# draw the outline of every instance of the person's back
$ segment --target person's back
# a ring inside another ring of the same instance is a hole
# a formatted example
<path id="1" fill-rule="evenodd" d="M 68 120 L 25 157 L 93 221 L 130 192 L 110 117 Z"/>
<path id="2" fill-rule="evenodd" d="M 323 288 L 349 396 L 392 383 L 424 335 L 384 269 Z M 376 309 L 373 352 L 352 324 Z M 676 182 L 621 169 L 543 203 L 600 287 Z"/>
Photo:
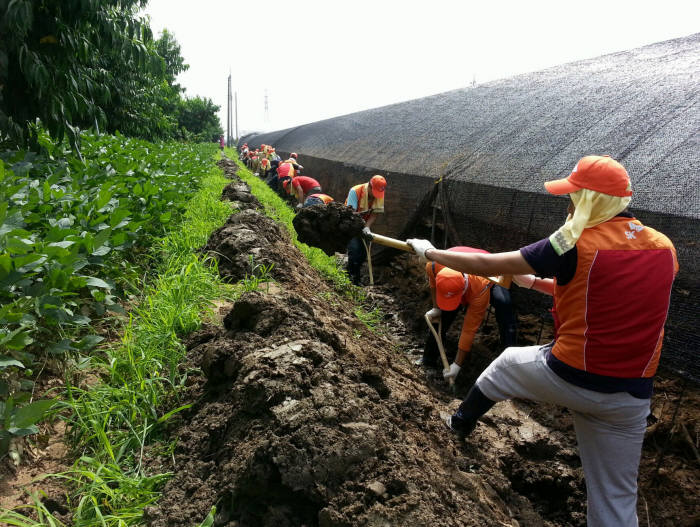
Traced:
<path id="1" fill-rule="evenodd" d="M 558 321 L 556 342 L 552 350 L 553 355 L 570 366 L 593 374 L 624 378 L 651 378 L 656 371 L 663 337 L 663 329 L 670 300 L 671 287 L 677 268 L 675 249 L 667 237 L 631 217 L 617 216 L 598 225 L 584 230 L 576 243 L 576 272 L 569 282 L 555 285 L 554 296 Z"/>

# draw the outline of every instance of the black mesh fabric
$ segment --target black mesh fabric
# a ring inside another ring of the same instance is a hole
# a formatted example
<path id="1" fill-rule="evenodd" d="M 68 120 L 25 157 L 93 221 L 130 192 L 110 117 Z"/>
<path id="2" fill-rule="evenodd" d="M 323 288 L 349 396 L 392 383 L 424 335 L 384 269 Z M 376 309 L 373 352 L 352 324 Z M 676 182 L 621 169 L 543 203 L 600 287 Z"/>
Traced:
<path id="1" fill-rule="evenodd" d="M 700 337 L 698 326 L 700 191 L 700 111 L 700 33 L 686 37 L 419 99 L 274 132 L 242 137 L 249 145 L 272 144 L 282 153 L 297 152 L 306 174 L 314 176 L 334 199 L 343 201 L 351 185 L 367 181 L 375 172 L 387 177 L 385 215 L 372 230 L 392 237 L 431 236 L 436 246 L 469 245 L 494 251 L 513 250 L 551 234 L 564 221 L 567 198 L 549 196 L 542 182 L 568 175 L 580 156 L 607 153 L 622 163 L 630 173 L 634 194 L 630 209 L 642 222 L 668 235 L 676 246 L 681 270 L 674 285 L 662 363 L 694 380 L 700 380 L 700 363 L 694 359 Z M 547 301 L 515 289 L 516 301 L 545 315 Z M 376 261 L 393 252 L 379 249 Z"/>

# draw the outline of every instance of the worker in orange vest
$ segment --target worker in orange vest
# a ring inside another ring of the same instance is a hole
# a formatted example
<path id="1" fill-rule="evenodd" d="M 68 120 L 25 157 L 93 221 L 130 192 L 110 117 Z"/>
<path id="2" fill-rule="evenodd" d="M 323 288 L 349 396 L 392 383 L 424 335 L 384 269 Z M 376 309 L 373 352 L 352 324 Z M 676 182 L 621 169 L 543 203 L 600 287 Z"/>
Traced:
<path id="1" fill-rule="evenodd" d="M 477 420 L 499 401 L 517 398 L 562 405 L 571 411 L 587 489 L 587 525 L 637 527 L 637 476 L 655 374 L 658 366 L 673 282 L 679 269 L 675 246 L 664 234 L 639 222 L 627 208 L 632 196 L 630 177 L 622 165 L 608 156 L 589 155 L 580 159 L 568 177 L 545 183 L 545 188 L 554 195 L 570 195 L 569 213 L 564 224 L 550 236 L 515 251 L 492 254 L 467 254 L 435 249 L 427 240 L 412 239 L 406 240 L 419 257 L 464 272 L 482 275 L 518 275 L 515 283 L 553 292 L 557 329 L 554 341 L 544 346 L 509 347 L 483 371 L 455 413 L 447 418 L 447 426 L 459 435 L 468 436 L 477 425 Z M 542 277 L 555 280 L 541 285 Z"/>
<path id="2" fill-rule="evenodd" d="M 384 199 L 386 184 L 385 178 L 380 175 L 373 175 L 369 182 L 356 185 L 351 188 L 344 204 L 350 207 L 361 216 L 367 227 L 371 228 L 378 215 L 384 213 Z M 351 239 L 348 245 L 348 258 L 347 271 L 354 285 L 361 285 L 361 269 L 367 257 L 365 246 L 360 236 Z"/>

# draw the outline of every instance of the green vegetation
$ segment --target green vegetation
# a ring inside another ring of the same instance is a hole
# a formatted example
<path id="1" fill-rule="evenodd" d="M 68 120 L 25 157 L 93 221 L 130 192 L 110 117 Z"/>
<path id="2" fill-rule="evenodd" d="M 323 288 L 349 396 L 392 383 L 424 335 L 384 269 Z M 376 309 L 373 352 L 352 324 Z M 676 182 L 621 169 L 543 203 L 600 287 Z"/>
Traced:
<path id="1" fill-rule="evenodd" d="M 3 45 L 0 49 L 0 143 L 36 147 L 38 134 L 33 126 L 38 118 L 59 143 L 66 136 L 74 148 L 78 147 L 81 129 L 99 130 L 152 140 L 177 138 L 213 140 L 221 131 L 216 114 L 218 107 L 206 99 L 182 99 L 182 88 L 174 82 L 177 74 L 187 69 L 174 36 L 165 30 L 159 40 L 154 40 L 147 20 L 137 17 L 139 9 L 146 5 L 147 0 L 64 0 L 57 2 L 26 0 L 0 0 L 0 33 Z M 193 112 L 197 118 L 206 116 L 205 124 L 189 129 Z"/>
<path id="2" fill-rule="evenodd" d="M 135 306 L 129 314 L 121 344 L 104 350 L 104 355 L 92 355 L 92 366 L 102 373 L 103 383 L 84 389 L 68 384 L 66 400 L 58 404 L 70 425 L 70 439 L 76 449 L 83 453 L 71 471 L 51 476 L 68 480 L 74 489 L 70 502 L 73 515 L 72 525 L 79 527 L 97 525 L 116 526 L 139 525 L 144 507 L 156 500 L 158 490 L 168 475 L 147 476 L 141 463 L 144 447 L 155 439 L 163 439 L 165 451 L 172 447 L 171 441 L 159 434 L 172 417 L 189 406 L 178 402 L 178 390 L 184 386 L 189 371 L 181 367 L 185 351 L 180 341 L 181 336 L 199 327 L 202 312 L 207 310 L 214 299 L 233 298 L 237 290 L 220 282 L 213 262 L 195 254 L 215 228 L 222 225 L 231 212 L 230 204 L 220 201 L 221 188 L 228 182 L 212 164 L 210 155 L 208 166 L 200 179 L 200 189 L 186 205 L 178 228 L 153 243 L 151 249 L 143 255 L 151 262 L 156 262 L 152 272 L 153 280 L 133 302 Z M 31 509 L 40 519 L 40 524 L 30 520 L 19 511 L 0 513 L 0 521 L 12 525 L 63 525 L 40 504 L 38 497 Z"/>
<path id="3" fill-rule="evenodd" d="M 180 222 L 187 203 L 211 169 L 215 145 L 186 146 L 172 143 L 156 145 L 142 141 L 110 136 L 83 135 L 83 158 L 78 158 L 40 132 L 38 136 L 43 152 L 38 154 L 16 149 L 0 153 L 0 323 L 0 413 L 3 425 L 0 435 L 0 455 L 6 453 L 12 437 L 36 433 L 36 418 L 46 410 L 46 401 L 25 405 L 32 390 L 31 372 L 49 358 L 59 358 L 69 352 L 85 354 L 103 339 L 90 327 L 95 320 L 124 311 L 120 303 L 139 290 L 138 276 L 153 237 L 162 235 L 169 224 Z M 22 376 L 20 370 L 26 370 L 29 377 Z"/>

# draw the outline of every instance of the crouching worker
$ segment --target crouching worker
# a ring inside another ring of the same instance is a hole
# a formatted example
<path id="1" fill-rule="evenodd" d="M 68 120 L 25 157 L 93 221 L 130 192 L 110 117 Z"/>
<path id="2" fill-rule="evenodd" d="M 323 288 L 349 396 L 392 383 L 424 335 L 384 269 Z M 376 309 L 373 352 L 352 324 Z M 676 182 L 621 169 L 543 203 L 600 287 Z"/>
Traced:
<path id="1" fill-rule="evenodd" d="M 306 199 L 303 204 L 303 208 L 309 207 L 315 205 L 322 205 L 327 204 L 335 200 L 332 197 L 326 194 L 320 193 L 316 193 L 309 195 Z"/>
<path id="2" fill-rule="evenodd" d="M 581 159 L 567 178 L 545 183 L 545 188 L 553 194 L 570 196 L 567 222 L 549 237 L 512 252 L 493 254 L 469 254 L 437 250 L 426 240 L 407 240 L 419 256 L 467 273 L 553 276 L 556 333 L 554 342 L 543 346 L 512 347 L 505 350 L 480 376 L 456 412 L 446 420 L 450 428 L 460 435 L 468 435 L 475 427 L 478 419 L 498 401 L 519 398 L 562 405 L 571 410 L 587 489 L 587 521 L 589 526 L 637 527 L 637 476 L 655 374 L 658 366 L 673 280 L 679 268 L 674 246 L 665 235 L 639 222 L 627 209 L 632 193 L 629 176 L 622 165 L 607 156 L 588 156 Z M 532 282 L 526 277 L 518 277 L 520 283 Z"/>
<path id="3" fill-rule="evenodd" d="M 459 314 L 460 307 L 464 306 L 465 312 L 456 356 L 449 369 L 443 371 L 443 376 L 447 379 L 456 377 L 468 358 L 474 338 L 485 317 L 489 304 L 494 305 L 501 343 L 505 348 L 516 344 L 517 325 L 508 290 L 483 277 L 455 271 L 436 262 L 428 262 L 425 267 L 429 283 L 433 308 L 425 314 L 433 322 L 442 321 L 442 332 L 440 336 L 443 342 L 450 327 Z M 428 333 L 422 358 L 416 364 L 428 367 L 436 367 L 439 361 L 437 344 L 432 332 Z M 484 250 L 467 247 L 454 247 L 447 250 L 454 252 L 488 253 Z"/>
<path id="4" fill-rule="evenodd" d="M 290 181 L 287 186 L 287 192 L 297 198 L 297 208 L 300 209 L 304 203 L 305 200 L 308 195 L 323 192 L 319 182 L 313 178 L 306 176 L 297 176 Z M 291 185 L 291 191 L 289 186 L 289 185 Z"/>

